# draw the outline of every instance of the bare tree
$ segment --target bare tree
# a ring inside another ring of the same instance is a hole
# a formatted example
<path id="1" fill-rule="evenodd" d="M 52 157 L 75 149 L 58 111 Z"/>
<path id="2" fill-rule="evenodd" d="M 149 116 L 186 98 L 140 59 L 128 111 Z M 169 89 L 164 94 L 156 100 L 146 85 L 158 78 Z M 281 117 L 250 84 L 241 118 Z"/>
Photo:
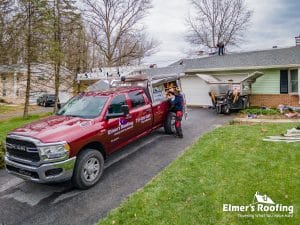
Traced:
<path id="1" fill-rule="evenodd" d="M 52 23 L 49 27 L 52 34 L 49 40 L 49 56 L 54 68 L 55 93 L 55 97 L 54 112 L 58 111 L 58 98 L 61 81 L 61 75 L 60 73 L 61 67 L 65 59 L 64 58 L 66 51 L 66 45 L 71 39 L 74 34 L 76 34 L 76 29 L 81 29 L 80 19 L 80 15 L 75 5 L 75 1 L 67 0 L 48 0 L 48 6 L 52 12 L 49 18 Z"/>
<path id="2" fill-rule="evenodd" d="M 18 3 L 18 11 L 15 16 L 14 20 L 15 22 L 14 26 L 19 32 L 18 36 L 19 40 L 24 39 L 24 43 L 21 43 L 19 47 L 23 48 L 25 61 L 26 61 L 27 71 L 26 81 L 25 102 L 23 115 L 24 119 L 28 117 L 28 110 L 30 94 L 31 87 L 32 73 L 32 65 L 34 62 L 38 62 L 41 57 L 42 53 L 41 49 L 43 49 L 43 43 L 45 38 L 44 34 L 45 28 L 45 24 L 47 11 L 46 4 L 45 0 L 20 0 Z"/>
<path id="3" fill-rule="evenodd" d="M 189 32 L 186 37 L 189 42 L 194 45 L 199 46 L 206 48 L 215 48 L 217 44 L 222 42 L 226 46 L 232 46 L 237 45 L 242 41 L 243 33 L 246 30 L 249 23 L 252 15 L 252 11 L 248 10 L 244 0 L 191 0 L 192 5 L 195 11 L 195 15 L 193 16 L 190 15 L 187 21 L 189 28 Z"/>
<path id="4" fill-rule="evenodd" d="M 149 10 L 152 6 L 150 0 L 84 0 L 85 4 L 84 15 L 89 26 L 92 39 L 91 38 L 92 43 L 96 45 L 101 54 L 104 58 L 104 62 L 105 66 L 117 66 L 131 63 L 136 60 L 139 60 L 147 55 L 149 55 L 157 45 L 156 41 L 147 39 L 144 28 L 142 24 L 142 19 L 147 15 Z"/>
<path id="5" fill-rule="evenodd" d="M 8 64 L 12 61 L 11 56 L 13 55 L 14 51 L 12 51 L 12 48 L 14 40 L 13 29 L 13 25 L 12 23 L 14 11 L 14 5 L 12 1 L 8 0 L 1 0 L 0 3 L 0 64 Z"/>

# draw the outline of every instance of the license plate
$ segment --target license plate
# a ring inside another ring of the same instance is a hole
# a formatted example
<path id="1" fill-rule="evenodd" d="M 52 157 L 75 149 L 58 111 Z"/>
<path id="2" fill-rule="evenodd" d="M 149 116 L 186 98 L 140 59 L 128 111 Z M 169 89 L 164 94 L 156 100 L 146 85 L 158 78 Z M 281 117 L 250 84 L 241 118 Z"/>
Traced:
<path id="1" fill-rule="evenodd" d="M 31 176 L 31 172 L 23 170 L 24 169 L 19 169 L 19 171 L 18 172 L 23 175 L 30 176 Z"/>

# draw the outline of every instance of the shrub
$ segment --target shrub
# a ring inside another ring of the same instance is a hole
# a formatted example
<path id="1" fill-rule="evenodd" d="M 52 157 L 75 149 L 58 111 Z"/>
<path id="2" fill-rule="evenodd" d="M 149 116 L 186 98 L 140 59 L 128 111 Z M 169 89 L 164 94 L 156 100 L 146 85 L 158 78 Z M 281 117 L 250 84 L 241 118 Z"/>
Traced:
<path id="1" fill-rule="evenodd" d="M 277 109 L 267 108 L 249 108 L 247 109 L 241 110 L 240 112 L 244 114 L 248 114 L 263 115 L 279 115 L 280 113 L 281 112 Z"/>

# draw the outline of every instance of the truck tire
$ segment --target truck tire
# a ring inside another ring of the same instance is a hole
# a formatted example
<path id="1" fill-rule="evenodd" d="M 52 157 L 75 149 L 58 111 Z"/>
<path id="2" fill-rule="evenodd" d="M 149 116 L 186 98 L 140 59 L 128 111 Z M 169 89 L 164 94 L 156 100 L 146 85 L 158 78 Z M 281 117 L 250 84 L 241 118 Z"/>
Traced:
<path id="1" fill-rule="evenodd" d="M 95 185 L 99 180 L 103 172 L 104 164 L 104 159 L 102 154 L 98 150 L 92 149 L 84 149 L 79 155 L 76 161 L 74 170 L 72 178 L 72 183 L 76 188 L 81 189 L 87 189 Z"/>
<path id="2" fill-rule="evenodd" d="M 175 127 L 175 122 L 176 114 L 173 112 L 169 112 L 164 122 L 164 129 L 166 134 L 174 134 L 176 132 Z"/>

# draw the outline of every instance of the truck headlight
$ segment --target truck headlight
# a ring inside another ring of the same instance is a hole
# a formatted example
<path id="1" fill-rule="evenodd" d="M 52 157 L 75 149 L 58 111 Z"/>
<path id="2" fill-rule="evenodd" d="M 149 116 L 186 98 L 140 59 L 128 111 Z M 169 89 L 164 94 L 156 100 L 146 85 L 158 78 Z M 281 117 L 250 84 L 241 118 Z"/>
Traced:
<path id="1" fill-rule="evenodd" d="M 62 158 L 68 155 L 69 153 L 70 148 L 69 144 L 65 143 L 59 143 L 61 144 L 57 144 L 41 146 L 38 147 L 40 152 L 40 155 L 43 160 L 52 159 Z"/>

